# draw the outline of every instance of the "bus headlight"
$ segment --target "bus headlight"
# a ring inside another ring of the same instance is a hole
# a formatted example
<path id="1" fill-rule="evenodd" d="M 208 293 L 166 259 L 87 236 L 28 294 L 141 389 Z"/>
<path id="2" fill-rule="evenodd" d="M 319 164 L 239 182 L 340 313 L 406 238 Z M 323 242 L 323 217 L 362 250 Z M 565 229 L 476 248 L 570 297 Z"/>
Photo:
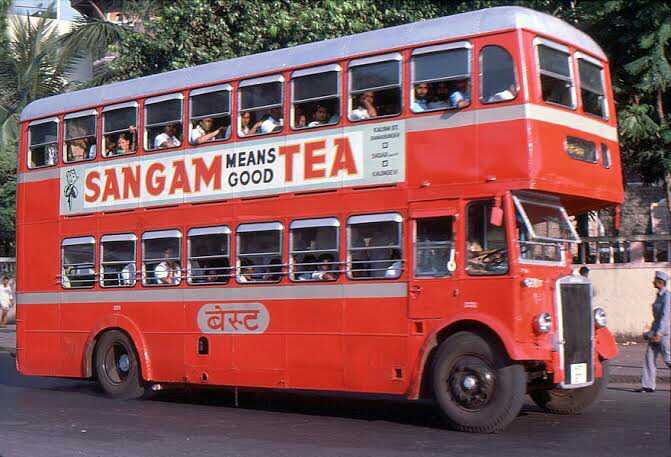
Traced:
<path id="1" fill-rule="evenodd" d="M 597 328 L 602 328 L 607 326 L 607 320 L 606 313 L 604 309 L 600 307 L 599 307 L 594 310 L 594 320 Z"/>
<path id="2" fill-rule="evenodd" d="M 551 330 L 552 326 L 552 316 L 548 313 L 541 313 L 534 319 L 533 323 L 534 327 L 534 331 L 538 334 L 542 334 L 547 333 Z"/>

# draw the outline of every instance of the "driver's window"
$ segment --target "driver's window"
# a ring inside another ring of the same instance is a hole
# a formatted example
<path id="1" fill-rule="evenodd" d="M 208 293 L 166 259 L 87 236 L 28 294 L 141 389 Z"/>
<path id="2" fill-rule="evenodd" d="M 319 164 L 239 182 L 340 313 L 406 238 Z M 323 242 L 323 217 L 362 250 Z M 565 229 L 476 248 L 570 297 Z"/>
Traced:
<path id="1" fill-rule="evenodd" d="M 466 271 L 472 275 L 496 275 L 505 274 L 508 270 L 508 256 L 505 229 L 503 225 L 498 226 L 491 224 L 492 200 L 472 202 L 468 207 L 467 232 L 467 260 Z"/>

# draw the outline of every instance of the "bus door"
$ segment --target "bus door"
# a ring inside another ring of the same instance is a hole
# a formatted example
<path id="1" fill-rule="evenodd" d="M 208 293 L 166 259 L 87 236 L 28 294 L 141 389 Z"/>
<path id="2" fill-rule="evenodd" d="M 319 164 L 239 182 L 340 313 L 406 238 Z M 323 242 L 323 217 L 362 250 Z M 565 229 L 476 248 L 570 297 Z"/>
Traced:
<path id="1" fill-rule="evenodd" d="M 457 201 L 444 201 L 440 202 L 425 202 L 411 205 L 411 222 L 412 260 L 409 264 L 409 301 L 408 310 L 410 319 L 427 318 L 439 318 L 445 316 L 455 302 L 458 292 L 457 283 L 454 277 L 457 262 L 455 236 L 456 238 Z"/>

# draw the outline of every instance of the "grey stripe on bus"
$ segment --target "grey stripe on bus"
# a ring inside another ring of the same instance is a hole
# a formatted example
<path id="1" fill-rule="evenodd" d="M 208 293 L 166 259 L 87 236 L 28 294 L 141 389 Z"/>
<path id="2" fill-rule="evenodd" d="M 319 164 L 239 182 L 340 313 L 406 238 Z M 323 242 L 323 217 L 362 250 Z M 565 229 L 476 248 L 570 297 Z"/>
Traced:
<path id="1" fill-rule="evenodd" d="M 53 167 L 55 168 L 51 168 L 43 170 L 33 170 L 26 172 L 19 173 L 17 180 L 18 180 L 18 183 L 24 183 L 41 181 L 45 180 L 58 178 L 60 175 L 60 169 Z"/>
<path id="2" fill-rule="evenodd" d="M 287 286 L 263 286 L 196 288 L 163 288 L 132 290 L 126 289 L 119 289 L 112 291 L 78 291 L 17 293 L 17 302 L 22 305 L 35 304 L 118 302 L 117 303 L 167 301 L 214 301 L 237 300 L 292 299 L 378 298 L 402 298 L 407 296 L 407 283 L 393 283 L 345 284 L 334 284 L 330 285 L 322 284 Z"/>

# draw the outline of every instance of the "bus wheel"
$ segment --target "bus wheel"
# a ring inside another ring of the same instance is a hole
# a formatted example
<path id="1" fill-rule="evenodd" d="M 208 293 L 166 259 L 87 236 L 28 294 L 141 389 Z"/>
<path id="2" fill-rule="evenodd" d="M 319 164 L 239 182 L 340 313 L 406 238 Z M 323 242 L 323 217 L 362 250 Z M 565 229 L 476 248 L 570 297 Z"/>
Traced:
<path id="1" fill-rule="evenodd" d="M 142 397 L 145 391 L 142 381 L 140 367 L 135 349 L 131 341 L 126 334 L 116 329 L 103 334 L 96 347 L 95 358 L 95 366 L 98 382 L 109 397 L 121 399 L 134 399 Z"/>
<path id="2" fill-rule="evenodd" d="M 590 386 L 574 389 L 557 389 L 532 391 L 530 395 L 536 404 L 545 410 L 554 414 L 571 415 L 579 414 L 598 401 L 607 388 L 609 377 L 609 365 L 607 361 L 602 362 L 603 373 L 602 377 L 595 379 L 594 383 Z"/>
<path id="3" fill-rule="evenodd" d="M 523 404 L 526 386 L 526 374 L 522 365 L 509 363 L 506 356 L 478 335 L 468 332 L 460 332 L 453 335 L 443 342 L 439 348 L 433 363 L 433 390 L 436 401 L 448 425 L 456 430 L 481 433 L 493 433 L 504 429 L 518 414 Z"/>

